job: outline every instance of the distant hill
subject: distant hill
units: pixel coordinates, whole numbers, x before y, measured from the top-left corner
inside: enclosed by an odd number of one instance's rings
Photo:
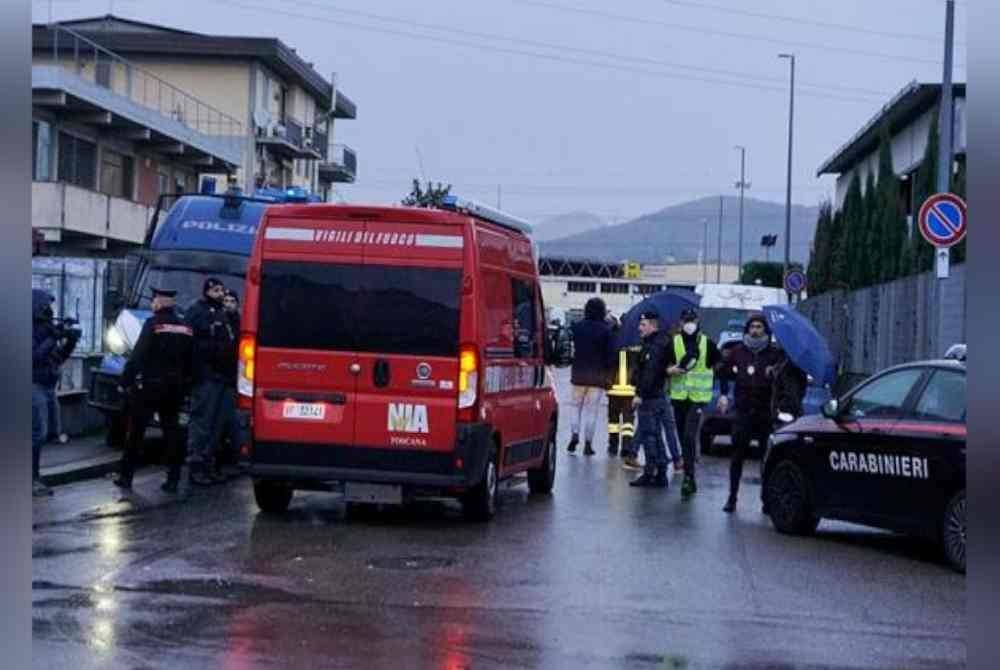
[[[607,222],[600,216],[586,212],[571,212],[542,220],[534,225],[533,238],[537,241],[546,241],[570,236],[606,226]]]
[[[611,261],[632,260],[644,263],[666,263],[669,256],[673,262],[695,261],[703,250],[706,218],[708,225],[708,261],[715,261],[718,252],[719,198],[714,196],[675,205],[621,224],[593,229],[559,238],[538,238],[541,255],[566,256]],[[760,238],[766,234],[778,234],[777,245],[770,250],[770,260],[782,260],[784,252],[785,204],[744,198],[744,262],[764,258],[764,251],[760,246]],[[819,208],[793,205],[791,212],[791,257],[793,261],[807,262]],[[724,196],[723,201],[722,250],[723,263],[736,263],[737,257],[739,199],[734,196]]]

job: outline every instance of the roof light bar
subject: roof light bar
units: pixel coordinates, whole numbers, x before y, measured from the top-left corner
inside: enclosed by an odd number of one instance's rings
[[[461,198],[455,195],[447,195],[442,200],[441,204],[442,208],[447,210],[467,213],[487,221],[530,235],[532,231],[532,225],[524,220],[499,210],[477,202]]]

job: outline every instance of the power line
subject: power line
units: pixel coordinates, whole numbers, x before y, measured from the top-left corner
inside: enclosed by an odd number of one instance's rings
[[[835,23],[782,15],[772,14],[689,0],[660,0],[666,4],[716,11],[728,14],[814,26],[891,38],[926,42],[928,40],[940,40],[941,36],[937,34],[923,34],[903,33],[875,30],[852,25]]]
[[[514,3],[565,12],[591,16],[633,24],[658,26],[658,27],[718,36],[768,43],[782,46],[842,53],[865,57],[939,65],[940,60],[899,55],[850,48],[818,43],[793,41],[747,33],[733,32],[707,27],[674,23],[648,17],[634,16],[575,6],[571,6],[539,0],[509,0]]]
[[[689,75],[632,67],[617,64],[514,49],[471,42],[373,26],[327,17],[322,17],[248,4],[234,0],[212,0],[214,2],[270,15],[282,15],[314,22],[328,23],[376,33],[400,36],[408,38],[502,53],[530,57],[535,59],[574,64],[647,75],[667,79],[684,80],[710,84],[747,88],[763,91],[784,92],[785,88],[777,86],[767,86],[746,81],[711,79]],[[800,94],[809,97],[845,102],[870,104],[876,100],[876,93],[869,94],[865,97],[841,95],[833,95],[807,90]],[[878,100],[884,99],[888,94],[877,93]],[[553,44],[552,49],[564,48]]]
[[[561,52],[573,52],[590,56],[636,62],[641,64],[707,73],[713,75],[756,80],[784,85],[785,79],[776,77],[764,77],[747,73],[686,64],[680,64],[649,58],[623,55],[611,52],[575,47],[567,45],[473,31],[437,24],[417,22],[368,12],[342,8],[326,2],[318,2],[306,0],[298,0],[293,4],[310,6],[319,9],[335,11],[339,14],[346,14],[368,19],[445,33],[449,35],[461,35],[475,38],[522,45],[533,48],[549,49]],[[842,86],[834,84],[816,84],[800,83],[800,86],[835,91],[841,91],[883,97],[889,95],[883,91]],[[938,64],[935,60],[927,62]]]

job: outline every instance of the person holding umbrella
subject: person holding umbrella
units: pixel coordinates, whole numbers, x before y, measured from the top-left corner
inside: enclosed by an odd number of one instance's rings
[[[744,462],[751,440],[756,439],[761,446],[765,446],[773,429],[772,412],[775,373],[784,361],[785,353],[771,342],[772,331],[767,319],[761,314],[753,314],[745,323],[743,340],[734,347],[724,365],[720,366],[720,381],[735,383],[734,395],[735,413],[732,425],[732,453],[730,467],[730,490],[728,499],[723,509],[727,513],[733,512],[736,506]],[[718,408],[723,413],[727,412],[729,403],[727,395],[720,395]]]

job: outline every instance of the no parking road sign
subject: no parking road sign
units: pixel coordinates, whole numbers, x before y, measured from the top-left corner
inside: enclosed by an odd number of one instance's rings
[[[928,242],[939,249],[946,249],[960,242],[965,236],[967,229],[967,212],[966,203],[959,197],[950,193],[939,193],[929,197],[923,204],[919,210],[918,223],[921,234]]]

